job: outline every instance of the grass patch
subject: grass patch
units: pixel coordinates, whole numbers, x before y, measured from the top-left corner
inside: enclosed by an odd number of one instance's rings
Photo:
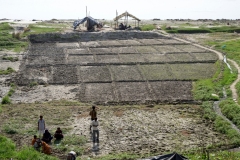
[[[38,85],[38,83],[34,81],[35,82],[31,82],[29,85],[30,89],[31,88]]]
[[[11,50],[15,50],[13,51],[18,52],[22,51],[28,47],[28,42],[20,40],[23,38],[21,37],[25,37],[31,34],[36,34],[54,32],[60,32],[64,30],[67,26],[66,24],[59,24],[41,23],[33,24],[29,25],[29,27],[24,29],[23,33],[15,33],[13,28],[8,24],[10,23],[0,23],[0,50],[5,50],[3,49]]]
[[[31,147],[24,146],[24,147],[17,151],[16,148],[15,144],[9,139],[5,137],[0,135],[0,159],[5,160],[10,159],[27,160],[27,159],[30,160],[36,159],[39,160],[57,160],[57,158],[50,156],[46,155],[36,151]]]
[[[223,41],[219,42],[215,41],[209,41],[205,43],[208,45],[214,45],[216,50],[221,51],[219,52],[224,52],[226,54],[227,58],[232,59],[240,66],[240,40],[230,40],[232,41],[221,42]],[[238,99],[240,99],[240,82],[238,83],[237,83],[236,87],[238,95]],[[228,79],[226,76],[225,80],[228,81]],[[229,84],[231,81],[233,80],[229,80]]]
[[[97,158],[93,158],[95,159],[100,160],[137,160],[135,159],[140,158],[140,155],[133,154],[127,153],[120,153],[116,154],[111,154]]]
[[[209,101],[205,101],[205,103],[204,101],[202,105],[203,111],[204,115],[203,113],[203,118],[204,118],[209,121],[213,121],[211,122],[215,121],[217,116],[212,107],[213,105],[213,103]]]
[[[5,70],[0,70],[0,75],[5,75],[10,74],[16,71],[12,68],[10,67],[9,67]]]
[[[11,104],[11,101],[8,95],[6,97],[5,95],[2,99],[1,105],[2,104]]]
[[[221,101],[220,105],[219,105],[223,114],[230,120],[239,128],[240,128],[240,106],[236,104],[233,100],[229,99],[223,101]]]
[[[240,27],[228,26],[223,26],[221,27],[214,27],[208,28],[204,27],[196,28],[189,28],[185,27],[175,28],[168,29],[170,28],[165,28],[165,31],[169,33],[182,33],[186,34],[201,33],[209,33],[222,32],[233,33],[235,32],[240,33]]]
[[[18,57],[13,57],[9,56],[11,57],[4,56],[3,58],[2,56],[2,60],[8,60],[12,62],[18,61]]]
[[[228,137],[229,141],[229,143],[233,145],[238,146],[240,145],[240,135],[234,128],[233,130],[231,124],[221,117],[217,115],[213,109],[213,102],[208,101],[204,101],[202,105],[203,109],[203,118],[204,118],[209,121],[213,122],[215,130],[221,133],[226,135]],[[225,103],[227,103],[226,101]],[[221,103],[220,105],[222,105]],[[224,112],[223,110],[222,112]],[[239,118],[239,115],[238,116]]]
[[[218,99],[223,97],[222,88],[225,87],[228,89],[231,83],[236,79],[237,75],[237,71],[234,67],[233,69],[233,73],[231,73],[230,69],[224,64],[218,61],[216,64],[218,69],[213,77],[214,78],[208,79],[199,80],[194,83],[193,90],[193,94],[195,99],[198,100],[206,101],[211,100],[218,100]],[[227,92],[228,96],[230,96],[231,92]],[[217,95],[217,97],[212,95],[215,94]]]
[[[14,50],[15,52],[19,52],[25,49],[28,45],[28,43],[20,40],[21,36],[20,33],[10,33],[13,32],[13,28],[8,24],[10,23],[0,23],[0,50],[6,49],[9,50]]]
[[[209,159],[212,160],[239,160],[240,154],[240,152],[235,152],[223,151],[219,151],[217,152],[213,152],[209,153]],[[186,157],[192,160],[206,160],[207,158],[207,157],[206,153],[197,153],[193,154],[187,154]]]
[[[67,153],[73,150],[79,155],[82,155],[83,154],[85,150],[83,146],[87,142],[87,138],[85,136],[67,135],[69,136],[65,136],[62,141],[59,142],[61,143],[56,143],[56,145],[54,145],[54,148],[63,152]],[[58,144],[60,145],[57,145]]]
[[[218,116],[217,117],[214,123],[214,126],[217,131],[226,135],[228,138],[230,142],[230,144],[232,144],[236,146],[236,147],[240,145],[240,135],[234,128],[233,130],[231,124],[223,119],[222,117]]]
[[[151,24],[147,24],[149,25],[144,25],[140,27],[140,30],[143,31],[150,31],[156,28],[155,25]]]
[[[50,23],[40,22],[42,23],[38,23],[29,25],[29,26],[26,30],[26,32],[24,29],[23,37],[27,36],[31,34],[35,34],[46,33],[60,32],[64,30],[67,26],[66,24],[62,24]]]

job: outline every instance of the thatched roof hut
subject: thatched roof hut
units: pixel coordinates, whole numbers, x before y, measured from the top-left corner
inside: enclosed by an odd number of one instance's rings
[[[122,18],[123,17],[125,17],[126,21],[127,24],[128,22],[128,17],[132,17],[134,20],[138,21],[138,28],[139,26],[139,21],[141,21],[141,20],[133,15],[126,11],[126,12],[123,13],[115,17],[114,20],[115,21],[117,22],[117,26],[118,24],[118,20]]]
[[[141,20],[131,14],[126,11],[126,12],[123,13],[115,18],[114,17],[114,21],[116,21],[123,17],[128,17],[128,16],[133,18],[134,19],[138,21],[142,21]]]

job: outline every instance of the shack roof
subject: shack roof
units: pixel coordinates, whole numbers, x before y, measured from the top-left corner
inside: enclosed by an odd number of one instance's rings
[[[125,16],[129,16],[139,21],[141,21],[141,20],[131,14],[126,11],[126,12],[123,13],[115,18],[114,17],[114,21],[116,21]]]

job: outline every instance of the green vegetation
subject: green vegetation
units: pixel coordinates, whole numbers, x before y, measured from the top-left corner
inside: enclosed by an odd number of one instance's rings
[[[214,45],[216,49],[220,51],[225,53],[227,57],[227,58],[232,59],[240,66],[240,41],[239,39],[237,40],[233,40],[224,42],[210,41],[206,42],[207,45],[212,45],[210,46]],[[239,82],[236,86],[237,91],[238,95],[238,99],[240,99],[240,84]],[[227,81],[227,76],[226,79]]]
[[[29,85],[30,89],[31,88],[38,85],[38,83],[34,81],[35,82],[31,82]]]
[[[13,57],[9,56],[11,57],[4,56],[3,58],[2,56],[2,60],[8,60],[12,62],[18,61],[18,57]]]
[[[83,146],[87,141],[86,137],[84,136],[68,135],[70,136],[65,136],[63,140],[62,139],[61,143],[55,142],[57,141],[53,142],[57,145],[54,145],[54,148],[63,152],[67,152],[67,153],[71,151],[72,150],[74,150],[78,155],[82,155],[84,151],[84,148],[80,146]]]
[[[3,97],[2,100],[1,104],[10,104],[11,102],[11,101],[8,95],[7,95]]]
[[[0,70],[0,75],[5,75],[10,74],[16,71],[10,67],[8,67],[7,70]]]
[[[16,86],[15,85],[14,83],[11,83],[10,87],[11,85],[11,87],[8,93],[5,97],[3,97],[1,104],[11,104],[11,101],[9,97],[13,96],[12,95],[15,91]]]
[[[3,160],[7,160],[12,158],[13,159],[24,160],[28,159],[30,160],[34,159],[43,160],[57,160],[57,158],[43,154],[34,150],[32,147],[24,147],[18,151],[17,152],[16,147],[14,143],[9,139],[0,135],[0,159]]]
[[[137,158],[141,158],[140,155],[133,154],[127,153],[121,153],[117,154],[111,154],[97,158],[93,158],[95,159],[100,160],[136,160]]]
[[[155,25],[149,24],[148,25],[144,25],[140,27],[140,30],[143,31],[150,31],[156,28]]]
[[[29,35],[30,34],[36,34],[45,33],[60,32],[64,30],[67,26],[66,24],[49,23],[47,23],[41,22],[43,23],[38,23],[29,25],[29,27],[25,29],[23,35],[24,37]]]
[[[220,105],[219,105],[223,114],[230,120],[239,128],[240,128],[240,106],[236,104],[233,100],[229,99],[223,101],[221,101]]]
[[[240,154],[240,152],[234,152],[224,151],[221,151],[217,152],[210,152],[209,155],[209,159],[212,160],[239,160]],[[195,154],[187,154],[186,157],[192,160],[206,160],[207,158],[207,153],[197,153]]]
[[[8,24],[10,23],[0,23],[0,50],[6,49],[11,50],[13,49],[15,52],[19,52],[25,48],[26,48],[28,43],[26,42],[21,41],[19,40],[20,38],[18,34],[16,33],[17,34],[13,33],[13,34],[10,33],[14,31],[13,28]]]
[[[229,91],[229,87],[232,82],[236,79],[237,75],[237,71],[234,67],[233,69],[233,73],[231,73],[230,69],[224,64],[222,64],[219,62],[216,63],[218,69],[212,79],[207,79],[199,80],[194,83],[193,91],[194,97],[197,100],[207,101],[210,100],[217,100],[223,96],[222,88],[224,87],[227,88],[227,96],[231,96],[231,92]],[[213,96],[216,95],[218,96]]]
[[[231,124],[216,114],[212,106],[213,106],[213,102],[207,101],[205,103],[204,101],[202,105],[203,109],[203,116],[205,119],[214,123],[214,126],[215,130],[221,133],[226,135],[228,137],[229,141],[229,143],[233,145],[238,146],[240,145],[240,135],[236,130],[232,129],[232,128]]]
[[[169,33],[185,33],[189,34],[194,33],[209,33],[222,32],[233,33],[235,32],[240,33],[240,27],[230,26],[223,26],[219,27],[213,27],[209,28],[205,27],[193,28],[189,28],[185,27],[187,28],[182,27],[178,28],[174,28],[168,29],[170,28],[165,28],[165,31]]]
[[[34,24],[29,25],[27,29],[26,27],[21,34],[20,32],[15,33],[13,28],[8,24],[10,23],[0,23],[0,50],[6,49],[10,50],[14,50],[15,52],[19,52],[24,50],[28,46],[28,42],[22,40],[22,38],[27,36],[30,34],[35,34],[53,32],[59,32],[65,29],[67,25],[65,24],[40,23]]]

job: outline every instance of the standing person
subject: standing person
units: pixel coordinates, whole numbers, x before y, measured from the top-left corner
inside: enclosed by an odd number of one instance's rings
[[[92,121],[97,117],[97,113],[95,109],[96,108],[93,104],[92,109],[89,114],[91,117],[91,121]],[[91,129],[92,125],[90,125],[90,131],[91,133]]]
[[[92,135],[93,139],[93,143],[99,143],[99,132],[98,128],[99,124],[97,120],[97,116],[92,122],[91,126],[93,127],[93,131]]]
[[[45,131],[45,122],[42,115],[40,115],[40,119],[38,121],[38,127],[39,137],[42,137]]]

